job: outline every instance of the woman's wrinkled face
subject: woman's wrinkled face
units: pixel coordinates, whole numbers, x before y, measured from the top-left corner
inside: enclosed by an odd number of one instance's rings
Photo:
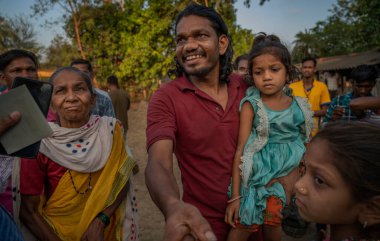
[[[95,97],[90,91],[85,79],[79,74],[69,70],[64,70],[56,76],[52,83],[53,85],[53,92],[52,96],[51,105],[52,109],[58,114],[61,127],[72,128],[78,128],[82,126],[88,122],[90,114],[91,107],[95,104]]]
[[[320,140],[314,140],[308,147],[304,157],[306,171],[300,180],[298,180],[295,186],[298,210],[302,218],[308,221],[329,224],[352,224],[358,221],[358,216],[361,209],[361,204],[357,202],[352,193],[350,186],[343,178],[337,169],[332,163],[331,158],[335,158],[331,152],[326,141]]]

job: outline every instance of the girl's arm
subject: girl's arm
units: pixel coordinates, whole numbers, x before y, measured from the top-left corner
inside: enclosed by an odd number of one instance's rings
[[[245,102],[242,107],[240,114],[240,118],[239,133],[238,142],[234,158],[232,172],[232,181],[231,200],[239,197],[240,193],[241,178],[239,165],[241,164],[241,159],[245,145],[248,139],[252,129],[254,117],[254,111],[252,106],[249,102]],[[228,205],[225,217],[225,221],[234,227],[235,220],[239,219],[238,218],[238,214],[240,201],[237,199]]]
[[[104,231],[106,227],[105,223],[97,217],[95,217],[83,235],[81,239],[82,241],[91,240],[91,241],[100,240],[98,241],[104,240]],[[113,204],[112,204],[103,210],[102,213],[109,217],[109,218],[113,215],[116,210],[127,196],[128,190],[129,192],[130,185],[129,181],[128,181],[119,194]]]

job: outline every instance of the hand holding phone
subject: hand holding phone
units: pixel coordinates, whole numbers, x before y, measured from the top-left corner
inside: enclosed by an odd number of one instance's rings
[[[7,93],[0,96],[0,110],[1,108],[0,118],[4,118],[12,112],[15,111],[20,111],[22,115],[21,121],[3,134],[0,138],[0,154],[21,157],[35,157],[38,153],[40,142],[41,139],[49,135],[52,131],[50,127],[47,123],[46,118],[49,109],[52,90],[52,85],[46,82],[18,77],[14,80],[11,90]]]

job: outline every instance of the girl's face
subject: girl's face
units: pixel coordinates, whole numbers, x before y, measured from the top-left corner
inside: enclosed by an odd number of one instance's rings
[[[310,222],[314,222],[328,224],[352,224],[356,223],[362,206],[353,198],[351,190],[338,171],[331,163],[331,158],[334,158],[328,147],[328,142],[321,140],[314,140],[308,147],[304,157],[306,168],[306,172],[300,180],[295,184],[296,194],[296,202],[300,214],[302,218]]]
[[[285,65],[275,56],[271,54],[265,54],[257,56],[253,59],[252,64],[252,73],[255,86],[260,90],[262,96],[269,96],[274,95],[281,92],[286,82],[287,77],[287,73]]]

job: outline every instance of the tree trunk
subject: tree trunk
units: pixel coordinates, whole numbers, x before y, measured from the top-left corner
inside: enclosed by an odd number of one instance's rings
[[[74,27],[75,29],[76,40],[81,56],[84,59],[86,59],[86,55],[84,51],[83,50],[80,36],[79,29],[79,24],[77,18],[75,14],[73,14]]]
[[[76,10],[74,5],[73,7],[73,4],[71,0],[67,0],[68,3],[73,17],[74,26],[76,39],[77,45],[79,49],[81,56],[84,59],[86,59],[86,55],[83,49],[80,36],[79,27],[80,26],[79,21],[77,17],[77,12],[78,14],[77,8]]]

